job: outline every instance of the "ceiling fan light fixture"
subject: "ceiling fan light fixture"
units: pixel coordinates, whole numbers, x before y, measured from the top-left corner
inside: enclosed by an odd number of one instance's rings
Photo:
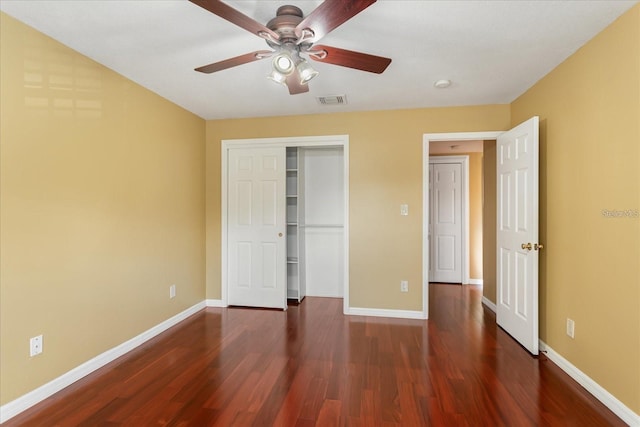
[[[295,67],[294,61],[290,54],[286,52],[281,52],[275,56],[272,62],[274,71],[286,76],[292,73]]]
[[[306,60],[302,59],[296,66],[300,79],[300,84],[306,84],[320,73],[314,69]]]
[[[275,69],[274,68],[268,76],[267,74],[267,78],[277,83],[282,85],[286,85],[286,82],[287,76],[279,72]]]

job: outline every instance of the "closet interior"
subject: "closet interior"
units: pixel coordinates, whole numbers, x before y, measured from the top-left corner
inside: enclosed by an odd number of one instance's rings
[[[344,279],[344,168],[343,147],[287,147],[286,152],[286,182],[287,262],[287,298],[300,302],[306,296],[335,297],[343,297]]]

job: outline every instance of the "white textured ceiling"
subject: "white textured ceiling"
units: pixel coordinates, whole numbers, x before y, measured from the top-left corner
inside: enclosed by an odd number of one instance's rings
[[[270,64],[266,59],[208,75],[195,72],[196,67],[267,47],[263,40],[185,0],[45,0],[1,0],[1,10],[205,119],[232,118],[351,111],[509,103],[521,94],[637,2],[633,1],[497,1],[422,1],[380,0],[323,38],[322,44],[393,58],[393,62],[383,74],[379,75],[316,62],[311,63],[321,74],[310,83],[310,92],[291,96],[286,89],[265,79]],[[282,4],[296,4],[307,15],[322,2],[307,0],[267,1],[227,1],[230,6],[265,24]],[[317,104],[316,96],[347,95],[348,105],[324,106]],[[452,86],[445,90],[433,88],[434,81],[444,78],[452,80]]]

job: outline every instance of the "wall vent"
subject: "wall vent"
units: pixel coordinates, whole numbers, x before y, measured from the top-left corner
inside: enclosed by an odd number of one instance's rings
[[[346,95],[333,95],[331,96],[324,96],[316,97],[318,103],[322,105],[338,105],[347,104],[347,100]]]

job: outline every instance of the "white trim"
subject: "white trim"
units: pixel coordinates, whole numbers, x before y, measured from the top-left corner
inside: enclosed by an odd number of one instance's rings
[[[426,319],[423,311],[400,310],[386,309],[360,308],[354,307],[350,307],[347,312],[344,313],[347,315],[367,316],[378,317],[397,318],[410,319],[418,319],[422,320]]]
[[[221,268],[221,306],[225,308],[228,304],[227,293],[228,286],[227,277],[228,262],[227,253],[227,203],[228,198],[227,191],[228,157],[227,153],[230,148],[287,147],[343,147],[344,177],[344,252],[343,256],[344,262],[344,270],[343,311],[346,315],[349,308],[349,135],[328,135],[326,136],[296,137],[266,138],[221,140],[221,226],[222,230],[221,249]]]
[[[482,298],[482,304],[483,304],[488,308],[496,314],[497,308],[496,304],[484,296]]]
[[[473,285],[482,286],[483,284],[483,279],[477,279],[470,278],[468,279],[468,283],[469,285]]]
[[[577,382],[615,414],[625,422],[631,426],[640,426],[640,415],[636,413],[619,400],[604,388],[556,352],[544,342],[539,340],[540,351],[545,353],[548,358],[573,379]]]
[[[459,141],[495,139],[505,131],[492,131],[490,132],[474,132],[452,133],[429,133],[423,135],[423,233],[423,243],[422,248],[423,258],[422,262],[423,278],[423,312],[424,318],[428,318],[428,296],[429,278],[428,267],[429,263],[428,227],[429,195],[428,181],[429,159],[429,147],[430,141]]]
[[[205,300],[206,307],[226,307],[228,306],[224,305],[222,300],[220,299],[209,299]]]
[[[224,307],[228,306],[227,287],[227,272],[228,258],[227,249],[228,245],[227,240],[227,209],[228,167],[228,148],[226,142],[223,140],[221,144],[221,272],[221,296],[222,306]]]
[[[447,133],[429,133],[423,135],[423,141],[461,141],[484,140],[492,140],[497,138],[501,134],[506,131],[486,131],[484,132],[469,132]]]
[[[429,141],[424,134],[423,139],[423,175],[422,179],[423,189],[423,237],[422,252],[423,256],[422,263],[422,312],[425,319],[428,319],[429,313],[429,256],[429,218],[428,214],[429,210],[429,199],[430,195],[428,181],[429,183]]]
[[[204,308],[206,304],[202,301],[153,327],[133,338],[111,349],[106,351],[74,368],[62,375],[43,385],[0,407],[0,423],[3,423],[84,377],[134,349]]]
[[[350,306],[349,277],[349,246],[350,236],[349,203],[350,199],[349,190],[350,186],[349,169],[349,140],[348,136],[345,136],[343,146],[343,163],[344,167],[343,174],[344,185],[343,194],[344,213],[343,234],[343,245],[344,249],[343,258],[343,280],[344,284],[343,291],[343,313],[346,314]]]

